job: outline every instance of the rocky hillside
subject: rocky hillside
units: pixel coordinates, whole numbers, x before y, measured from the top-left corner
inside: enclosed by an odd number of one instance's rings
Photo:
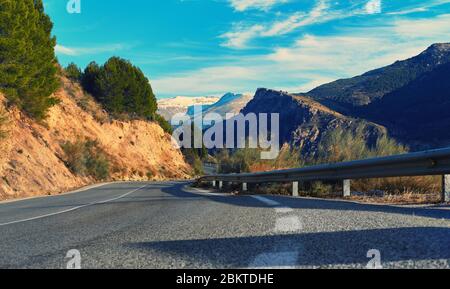
[[[431,71],[443,64],[450,62],[450,42],[443,44],[435,44],[431,46],[421,54],[412,58],[403,61],[399,61],[389,66],[374,70],[353,78],[338,80],[334,82],[320,86],[305,94],[312,98],[330,107],[339,112],[352,114],[355,107],[363,106],[367,105],[404,86],[426,73]]]
[[[387,127],[391,135],[414,148],[422,149],[429,148],[444,147],[450,145],[450,134],[448,133],[450,128],[450,63],[446,63],[429,72],[425,73],[405,86],[384,96],[383,98],[365,107],[360,110],[360,116],[374,121]]]
[[[62,148],[62,144],[87,139],[98,141],[99,146],[106,154],[109,160],[111,180],[154,180],[188,178],[191,169],[185,162],[183,155],[172,146],[170,135],[166,134],[157,124],[139,120],[122,122],[110,120],[108,116],[91,97],[85,94],[78,85],[63,78],[63,87],[56,93],[56,97],[60,100],[59,104],[51,108],[48,119],[43,123],[38,123],[14,108],[5,109],[5,98],[0,95],[0,108],[6,112],[7,122],[3,126],[7,133],[6,137],[0,140],[0,200],[48,194],[56,194],[95,182],[92,178],[77,175],[68,168],[66,161],[67,157]]]
[[[321,132],[333,129],[337,126],[352,127],[347,124],[358,122],[368,123],[368,127],[385,127],[389,135],[414,150],[420,150],[450,146],[450,137],[448,133],[450,122],[450,44],[434,44],[419,55],[403,61],[399,61],[389,66],[374,70],[353,78],[340,80],[319,87],[309,92],[291,95],[269,90],[259,90],[255,98],[243,111],[254,112],[264,111],[281,113],[282,119],[282,137],[283,141],[301,145],[305,142],[314,152],[314,141]],[[369,129],[368,137],[379,129]]]
[[[380,136],[386,133],[385,129],[379,125],[345,116],[309,98],[301,96],[288,94],[289,93],[262,88],[258,89],[254,97],[243,110],[243,114],[254,113],[280,113],[280,138],[281,144],[285,143],[289,143],[302,148],[309,153],[316,151],[318,143],[326,132],[339,128],[355,131],[359,126],[363,126],[368,142],[374,142]]]

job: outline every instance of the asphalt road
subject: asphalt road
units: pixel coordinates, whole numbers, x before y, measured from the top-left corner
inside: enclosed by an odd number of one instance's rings
[[[231,196],[184,188],[186,183],[169,182],[165,183],[130,183],[110,184],[77,193],[0,204],[0,268],[66,268],[68,262],[67,251],[75,249],[81,253],[81,268],[329,268],[365,268],[370,260],[367,253],[372,250],[373,261],[384,268],[449,268],[450,252],[450,209],[437,207],[417,208],[367,205],[338,201],[266,196]],[[377,252],[381,253],[378,264]]]

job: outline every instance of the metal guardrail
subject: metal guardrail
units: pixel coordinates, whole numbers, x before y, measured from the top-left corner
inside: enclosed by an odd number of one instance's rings
[[[294,182],[293,186],[294,190],[293,194],[298,196],[298,182],[307,181],[325,181],[340,180],[344,181],[344,196],[350,196],[350,180],[355,179],[361,179],[414,176],[422,176],[443,175],[443,201],[450,202],[450,148],[433,150],[386,157],[376,158],[333,164],[321,165],[295,169],[256,173],[234,174],[226,174],[210,175],[199,178],[199,182],[212,182],[215,186],[218,181],[221,188],[223,182],[235,182],[243,184],[243,190],[247,190],[247,183],[263,183]]]

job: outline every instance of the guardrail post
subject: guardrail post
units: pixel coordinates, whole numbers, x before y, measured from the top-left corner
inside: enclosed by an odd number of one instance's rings
[[[351,180],[347,180],[349,179],[343,181],[343,196],[346,197],[350,197],[351,195]]]
[[[446,203],[449,202],[450,202],[450,175],[443,175],[442,178],[442,201]]]
[[[293,182],[293,191],[292,195],[295,197],[298,197],[299,195],[299,182]]]
[[[242,188],[243,192],[247,192],[248,190],[248,184],[247,183],[243,183],[242,186]]]

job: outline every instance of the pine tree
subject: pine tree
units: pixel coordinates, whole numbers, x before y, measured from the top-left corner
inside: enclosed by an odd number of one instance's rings
[[[74,63],[71,63],[64,69],[67,77],[73,81],[80,81],[81,79],[82,73],[80,68]]]
[[[141,70],[126,60],[116,57],[111,57],[104,65],[100,67],[94,62],[87,66],[82,78],[82,84],[85,90],[92,94],[108,111],[114,115],[119,115],[125,113],[133,116],[144,117],[154,120],[157,107],[156,97],[153,92],[149,81]]]
[[[88,64],[88,65],[85,69],[83,74],[81,77],[81,82],[84,89],[89,93],[93,95],[99,95],[100,92],[98,91],[96,83],[100,73],[100,67],[96,62],[92,62]]]
[[[57,75],[57,63],[54,51],[56,39],[50,35],[53,25],[50,19],[44,12],[42,0],[0,0],[0,90],[5,93],[9,101],[16,104],[22,109],[37,119],[44,119],[49,108],[58,102],[52,95],[60,85]]]

